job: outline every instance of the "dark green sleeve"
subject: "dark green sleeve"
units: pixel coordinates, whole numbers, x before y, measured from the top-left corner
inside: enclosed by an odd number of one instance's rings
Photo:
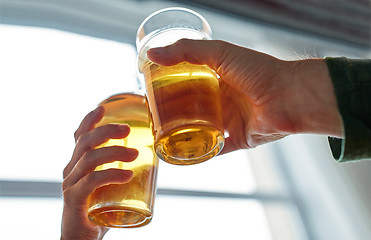
[[[329,138],[330,145],[334,158],[341,162],[364,159],[371,159],[371,59],[350,59],[344,58],[325,58],[333,82],[339,110],[343,121],[345,137],[345,139]]]

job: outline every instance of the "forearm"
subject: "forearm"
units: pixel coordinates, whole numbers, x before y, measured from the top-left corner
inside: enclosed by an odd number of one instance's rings
[[[290,71],[286,71],[287,76],[284,77],[291,79],[292,86],[289,87],[290,91],[287,95],[286,99],[287,113],[288,111],[292,123],[294,123],[296,133],[311,133],[320,134],[342,138],[344,136],[342,120],[338,108],[334,88],[326,63],[323,59],[308,59],[306,60],[301,60],[288,62]]]

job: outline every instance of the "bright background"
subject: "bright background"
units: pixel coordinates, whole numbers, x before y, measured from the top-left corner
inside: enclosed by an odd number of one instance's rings
[[[135,33],[141,21],[152,12],[161,8],[175,5],[189,7],[201,13],[209,22],[214,32],[214,38],[226,40],[268,53],[283,59],[294,59],[306,57],[342,56],[364,58],[371,57],[370,49],[360,46],[274,26],[256,21],[246,20],[196,5],[188,6],[169,1],[89,0],[74,1],[44,0],[3,0],[0,6],[0,97],[1,107],[0,130],[1,134],[0,201],[0,227],[2,240],[25,239],[58,239],[60,235],[60,224],[63,205],[60,189],[63,168],[69,162],[74,146],[73,134],[86,114],[95,108],[100,101],[111,95],[136,87],[136,68]],[[339,164],[332,159],[326,136],[298,135],[252,149],[227,154],[198,165],[182,167],[160,163],[157,194],[154,218],[150,225],[137,229],[111,229],[104,239],[215,239],[302,240],[366,240],[371,239],[371,191],[371,165],[369,160],[353,164]]]

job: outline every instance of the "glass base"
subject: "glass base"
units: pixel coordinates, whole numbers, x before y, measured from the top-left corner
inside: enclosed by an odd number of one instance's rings
[[[157,156],[166,162],[177,165],[190,165],[203,162],[215,156],[221,151],[224,146],[224,135],[217,129],[206,126],[194,126],[176,130],[161,139],[155,145],[155,149]]]
[[[137,209],[129,207],[115,207],[109,206],[111,207],[103,207],[99,208],[89,211],[88,216],[89,220],[95,224],[107,227],[120,228],[131,228],[140,227],[148,224],[152,219],[152,215],[149,211],[144,211],[141,209]]]

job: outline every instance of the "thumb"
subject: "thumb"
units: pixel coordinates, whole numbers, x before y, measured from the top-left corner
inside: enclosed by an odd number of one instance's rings
[[[187,62],[192,64],[207,65],[219,75],[223,81],[224,81],[234,88],[247,93],[247,79],[254,73],[256,66],[260,68],[259,64],[251,68],[258,59],[262,58],[261,54],[243,47],[227,42],[219,40],[200,40],[182,39],[170,45],[163,47],[149,49],[146,54],[150,60],[160,65],[169,66],[183,62]],[[265,60],[260,62],[265,62]]]
[[[207,65],[213,70],[217,71],[224,60],[227,50],[229,43],[217,40],[202,40],[182,39],[170,45],[163,47],[153,48],[147,51],[147,55],[150,60],[158,64],[168,66],[174,65],[183,62],[187,62],[193,64],[202,64]]]

